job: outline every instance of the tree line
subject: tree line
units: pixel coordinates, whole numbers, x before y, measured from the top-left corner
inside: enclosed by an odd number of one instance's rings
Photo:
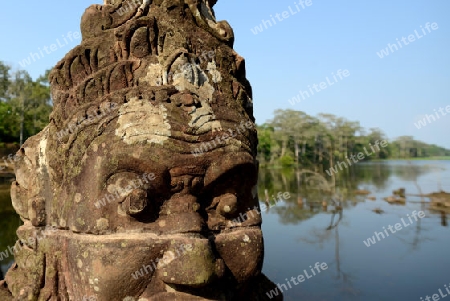
[[[279,109],[274,112],[273,119],[257,127],[259,143],[258,148],[258,158],[261,165],[295,166],[312,167],[318,172],[322,172],[340,162],[346,162],[348,158],[370,149],[370,146],[379,145],[382,140],[387,141],[387,146],[379,148],[369,156],[364,157],[364,161],[376,159],[401,159],[422,158],[442,156],[450,156],[450,150],[434,145],[415,140],[412,136],[402,136],[390,141],[380,128],[363,129],[358,121],[350,121],[344,118],[332,114],[320,113],[316,116],[311,116],[303,112],[290,109]]]
[[[27,138],[36,134],[44,128],[49,123],[49,116],[52,110],[52,101],[50,95],[50,89],[48,79],[49,70],[46,71],[44,75],[40,76],[37,80],[33,80],[27,71],[21,70],[13,71],[10,66],[0,60],[0,149],[7,143],[17,143],[21,146]]]

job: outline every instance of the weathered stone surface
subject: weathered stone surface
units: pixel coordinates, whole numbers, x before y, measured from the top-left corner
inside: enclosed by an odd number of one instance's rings
[[[267,291],[275,285],[262,275],[263,244],[259,206],[256,194],[257,169],[256,154],[257,138],[252,109],[251,88],[245,77],[245,61],[232,48],[234,37],[232,29],[226,21],[216,22],[212,8],[216,1],[196,0],[113,1],[106,0],[104,5],[93,5],[86,10],[81,21],[82,43],[69,52],[52,70],[50,77],[54,106],[49,125],[41,132],[27,141],[17,154],[16,179],[11,188],[12,202],[25,224],[18,229],[16,262],[0,285],[0,300],[96,300],[100,301],[199,300],[265,300]]]

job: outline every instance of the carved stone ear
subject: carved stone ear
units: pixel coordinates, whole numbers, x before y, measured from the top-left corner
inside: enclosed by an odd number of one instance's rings
[[[47,184],[51,186],[50,182],[47,153],[48,127],[35,136],[31,137],[25,142],[17,153],[16,158],[15,170],[16,178],[11,187],[11,197],[13,207],[23,220],[28,220],[32,221],[33,225],[38,226],[44,225],[46,220],[45,209],[45,188]]]

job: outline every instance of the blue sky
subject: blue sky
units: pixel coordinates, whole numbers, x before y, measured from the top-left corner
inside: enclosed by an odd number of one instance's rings
[[[300,110],[312,115],[322,112],[330,113],[360,122],[364,128],[380,127],[390,139],[402,135],[410,135],[420,140],[450,148],[449,130],[450,126],[450,113],[438,113],[440,118],[419,129],[414,124],[420,119],[450,105],[450,57],[449,53],[450,39],[450,0],[420,0],[373,1],[339,0],[335,1],[311,0],[310,6],[302,7],[298,0],[258,1],[254,0],[236,1],[219,1],[215,7],[217,19],[229,21],[236,35],[235,50],[246,58],[247,76],[253,86],[256,123],[260,124],[271,118],[274,110],[279,108]],[[15,69],[25,69],[35,78],[51,67],[81,40],[69,41],[67,37],[69,32],[78,32],[81,15],[89,5],[103,2],[83,0],[69,1],[44,0],[40,1],[27,1],[25,5],[10,1],[3,3],[0,18],[3,45],[0,49],[0,60],[12,65]],[[316,84],[327,81],[327,77],[333,84],[293,105],[288,100]],[[19,63],[32,53],[56,43],[58,38],[61,46],[24,68]],[[388,56],[381,58],[376,54],[403,37],[416,36],[415,29],[420,37],[411,42],[406,39],[396,51],[393,45]],[[263,20],[271,20],[271,14],[276,22],[257,34],[252,33]],[[349,76],[333,81],[333,76],[339,69],[348,70]],[[429,32],[425,28],[426,22],[437,23],[438,28]],[[68,42],[65,46],[64,36]]]

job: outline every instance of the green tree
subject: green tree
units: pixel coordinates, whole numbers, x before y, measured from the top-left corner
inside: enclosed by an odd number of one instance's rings
[[[25,118],[25,111],[31,107],[31,98],[32,94],[33,82],[31,76],[26,71],[20,70],[13,75],[13,80],[9,88],[9,92],[11,95],[11,103],[13,108],[13,112],[18,116],[19,128],[19,142],[21,146],[24,140]]]
[[[11,74],[10,67],[0,62],[0,142],[20,142],[20,146],[29,137],[36,134],[48,124],[48,118],[52,108],[48,78],[49,71],[46,71],[45,75],[41,76],[34,82],[26,71],[20,70]]]
[[[14,141],[14,134],[15,130],[13,125],[15,124],[15,120],[13,115],[12,112],[12,108],[10,104],[9,103],[0,101],[0,142],[9,142]]]
[[[10,67],[6,65],[1,61],[0,62],[0,102],[3,101],[5,101],[7,98],[7,93],[10,82],[9,74],[10,68]]]
[[[378,128],[372,128],[371,127],[370,132],[367,136],[368,144],[375,145],[377,141],[380,142],[384,140],[384,141],[388,141],[388,140],[385,134]],[[385,147],[381,147],[380,145],[380,150],[373,154],[373,157],[379,159],[386,159],[390,157],[391,155],[391,144],[389,144]],[[373,148],[377,150],[375,147]]]
[[[316,118],[301,111],[277,109],[274,113],[274,118],[259,128],[258,136],[260,140],[258,151],[262,162],[268,162],[272,164],[286,165],[293,165],[313,168],[315,172],[321,172],[335,165],[339,161],[351,166],[350,158],[366,151],[376,150],[369,156],[365,156],[363,160],[397,158],[403,158],[439,156],[450,156],[450,150],[437,146],[414,140],[412,136],[402,136],[390,142],[384,133],[379,128],[371,128],[368,133],[360,125],[359,121],[351,121],[333,114],[319,113]],[[382,140],[388,142],[387,146],[378,148],[374,145],[380,145]],[[345,169],[347,173],[351,169]]]
[[[276,144],[275,140],[273,136],[274,134],[274,128],[265,123],[261,126],[257,126],[258,138],[258,159],[262,164],[266,164],[270,162],[272,158],[272,154],[275,150]]]

